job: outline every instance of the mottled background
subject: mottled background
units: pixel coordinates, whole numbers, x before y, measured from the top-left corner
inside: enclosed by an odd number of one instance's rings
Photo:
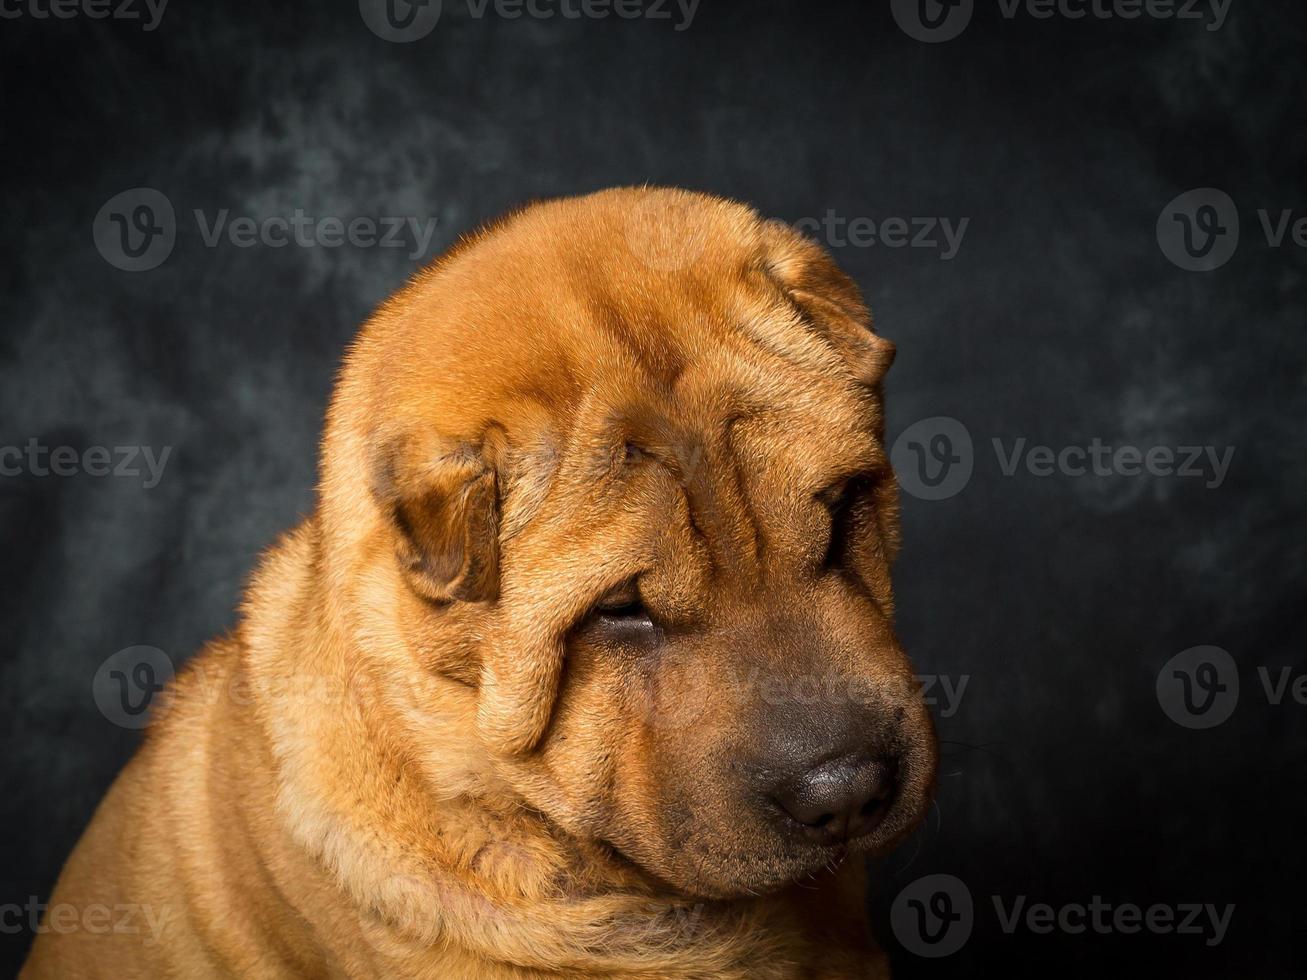
[[[475,17],[466,0],[448,0],[436,29],[412,44],[388,43],[367,27],[356,3],[173,3],[150,32],[138,20],[42,19],[9,0],[1,25],[0,445],[171,447],[162,478],[39,475],[23,463],[0,479],[0,724],[4,730],[0,905],[47,898],[61,862],[139,735],[108,720],[91,695],[95,671],[116,650],[149,644],[179,662],[228,625],[256,554],[311,507],[317,433],[339,356],[358,324],[425,259],[415,248],[207,246],[192,212],[263,218],[293,214],[435,218],[430,255],[482,221],[528,199],[646,181],[719,191],[781,218],[970,218],[958,251],[831,242],[901,351],[889,383],[891,439],[924,418],[953,417],[975,441],[971,482],[946,500],[905,497],[905,545],[898,581],[903,639],[922,670],[968,686],[939,728],[946,747],[937,808],[919,839],[879,867],[871,906],[902,977],[1009,972],[1062,976],[1302,976],[1305,706],[1269,703],[1258,674],[1304,664],[1304,365],[1307,295],[1303,246],[1267,243],[1256,212],[1305,214],[1304,6],[1235,0],[1218,31],[1213,20],[1003,17],[997,0],[979,0],[970,27],[947,43],[922,43],[898,27],[887,3],[702,2],[691,21],[556,19]],[[1235,903],[1230,929],[1218,946],[1191,935],[1004,932],[993,903],[1036,902]],[[1096,437],[1110,445],[1235,448],[1226,478],[1005,474],[990,442],[1083,446]],[[1200,186],[1228,192],[1242,220],[1240,247],[1221,269],[1191,273],[1167,260],[1154,229],[1171,199]],[[923,960],[901,945],[890,922],[894,897],[924,874],[956,875],[974,897],[974,932],[953,956]],[[137,186],[160,190],[177,210],[175,250],[153,271],[121,272],[96,249],[92,224],[108,199]],[[1159,702],[1156,678],[1173,655],[1206,643],[1228,650],[1242,690],[1230,719],[1204,731],[1173,722]],[[17,964],[32,935],[4,919],[5,967]]]

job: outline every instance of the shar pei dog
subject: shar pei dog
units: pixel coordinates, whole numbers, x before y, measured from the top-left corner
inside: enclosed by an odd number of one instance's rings
[[[149,929],[42,928],[25,969],[26,977],[817,978],[885,976],[888,966],[864,919],[865,855],[887,852],[917,827],[933,795],[937,748],[928,709],[894,632],[891,568],[898,545],[897,488],[884,445],[882,383],[895,347],[874,332],[859,291],[816,243],[738,203],[680,190],[635,188],[531,205],[461,241],[376,311],[348,352],[327,414],[314,511],[267,552],[250,581],[237,628],[199,653],[157,699],[145,742],[110,789],[62,872],[49,908],[131,908]]]

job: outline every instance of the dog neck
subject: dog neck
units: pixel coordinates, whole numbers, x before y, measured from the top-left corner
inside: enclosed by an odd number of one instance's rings
[[[378,944],[430,950],[434,957],[449,944],[484,958],[530,969],[656,975],[768,976],[783,960],[778,950],[795,945],[767,900],[705,902],[668,892],[607,848],[569,836],[495,778],[493,761],[475,737],[475,691],[422,669],[412,661],[403,678],[396,677],[393,636],[376,634],[393,611],[383,608],[388,590],[360,586],[361,605],[324,601],[317,529],[311,520],[285,539],[254,576],[242,631],[255,708],[277,766],[278,812],[290,836],[349,896]],[[308,677],[315,695],[286,701],[285,691],[305,691]]]

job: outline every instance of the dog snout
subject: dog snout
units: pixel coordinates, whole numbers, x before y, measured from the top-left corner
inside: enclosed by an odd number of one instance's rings
[[[820,844],[833,845],[868,835],[880,825],[894,797],[896,765],[893,760],[860,753],[816,763],[800,765],[797,771],[784,775],[769,792],[769,798],[781,811],[792,831]]]
[[[920,786],[912,747],[921,740],[922,716],[903,695],[898,675],[830,674],[832,680],[819,688],[827,697],[762,701],[750,721],[758,736],[749,750],[752,799],[781,835],[791,841],[832,847],[870,836],[881,827],[901,823],[903,806],[914,805]],[[765,689],[799,690],[791,673]]]

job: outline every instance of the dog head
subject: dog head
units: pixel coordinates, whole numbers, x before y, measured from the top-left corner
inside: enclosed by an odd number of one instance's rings
[[[883,444],[881,380],[893,357],[893,345],[874,334],[858,291],[821,248],[738,204],[680,191],[627,189],[532,206],[459,245],[378,312],[350,354],[333,407],[325,455],[323,511],[337,543],[332,575],[344,592],[361,577],[384,581],[399,595],[388,625],[407,664],[464,692],[474,736],[517,797],[575,837],[610,847],[655,879],[686,893],[721,898],[776,889],[857,849],[886,850],[912,830],[927,807],[936,768],[932,723],[892,627],[891,564],[898,542],[896,485]]]

